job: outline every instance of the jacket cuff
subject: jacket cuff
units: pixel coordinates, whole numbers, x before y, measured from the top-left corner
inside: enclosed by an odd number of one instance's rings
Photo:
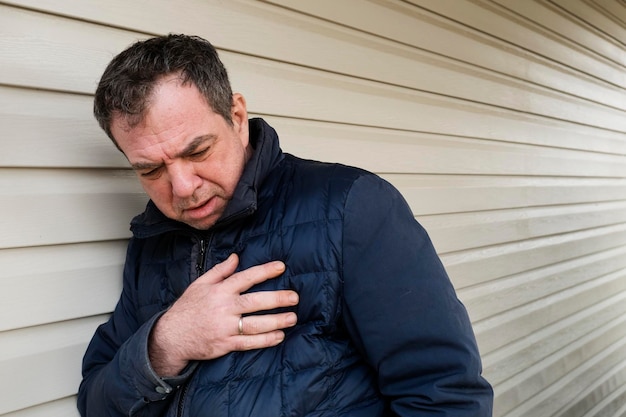
[[[149,337],[157,321],[166,311],[162,311],[154,316],[140,327],[124,350],[120,364],[126,369],[130,371],[125,374],[133,377],[133,381],[129,381],[131,385],[135,388],[137,394],[145,403],[165,400],[189,379],[197,366],[197,362],[190,363],[179,375],[171,377],[160,377],[152,367],[149,357],[148,348]]]

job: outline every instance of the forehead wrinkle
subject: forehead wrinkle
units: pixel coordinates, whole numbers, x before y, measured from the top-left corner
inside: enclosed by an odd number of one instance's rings
[[[207,135],[202,135],[195,138],[181,151],[176,154],[172,157],[168,157],[167,159],[172,159],[183,158],[195,152],[197,148],[201,145],[206,142],[215,140],[217,136],[214,134],[205,134]],[[140,162],[131,163],[132,169],[138,170],[153,169],[161,166],[165,164],[165,162],[152,162],[138,161]]]
[[[188,155],[192,153],[202,144],[208,141],[212,141],[216,139],[216,134],[206,134],[197,137],[192,140],[180,153],[175,156],[178,157],[182,157]]]

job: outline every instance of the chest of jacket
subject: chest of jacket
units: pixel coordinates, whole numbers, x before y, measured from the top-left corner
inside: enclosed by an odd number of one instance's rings
[[[274,260],[281,260],[287,265],[284,275],[253,287],[251,291],[290,289],[299,293],[300,303],[294,309],[298,317],[298,325],[287,331],[285,341],[277,347],[250,352],[235,352],[218,359],[200,364],[186,391],[185,408],[193,416],[192,410],[218,409],[235,404],[240,411],[231,415],[301,415],[304,410],[334,409],[337,396],[353,397],[356,402],[378,397],[372,381],[370,371],[360,358],[346,333],[342,320],[342,287],[341,264],[343,216],[342,205],[354,173],[334,182],[326,179],[335,168],[328,165],[291,164],[289,158],[260,194],[255,212],[226,227],[206,232],[170,232],[146,240],[138,257],[137,294],[142,294],[138,310],[143,321],[169,306],[199,274],[225,259],[234,252],[240,256],[239,270]],[[264,412],[253,411],[260,404],[254,398],[263,398]],[[348,407],[354,403],[343,398],[339,403]],[[354,385],[345,382],[347,375]],[[279,409],[267,408],[270,403]]]

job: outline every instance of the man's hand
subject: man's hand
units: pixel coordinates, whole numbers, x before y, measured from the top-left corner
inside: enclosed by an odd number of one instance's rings
[[[207,360],[217,358],[233,351],[242,351],[270,347],[278,344],[285,338],[282,329],[296,325],[297,318],[294,312],[247,316],[242,319],[240,328],[240,318],[244,314],[284,307],[295,306],[298,302],[298,294],[289,290],[267,291],[241,294],[253,286],[283,273],[286,267],[282,262],[276,261],[252,267],[246,270],[234,273],[238,264],[238,256],[233,254],[225,261],[217,265],[191,284],[183,294],[157,322],[150,337],[149,346],[150,359],[154,370],[161,376],[176,376],[191,360]]]

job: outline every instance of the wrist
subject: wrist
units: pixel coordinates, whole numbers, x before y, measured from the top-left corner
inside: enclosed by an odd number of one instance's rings
[[[173,338],[167,328],[167,313],[158,319],[155,324],[148,338],[148,354],[151,365],[154,371],[161,377],[173,377],[179,374],[187,366],[189,362],[179,354],[176,344],[172,343]]]

